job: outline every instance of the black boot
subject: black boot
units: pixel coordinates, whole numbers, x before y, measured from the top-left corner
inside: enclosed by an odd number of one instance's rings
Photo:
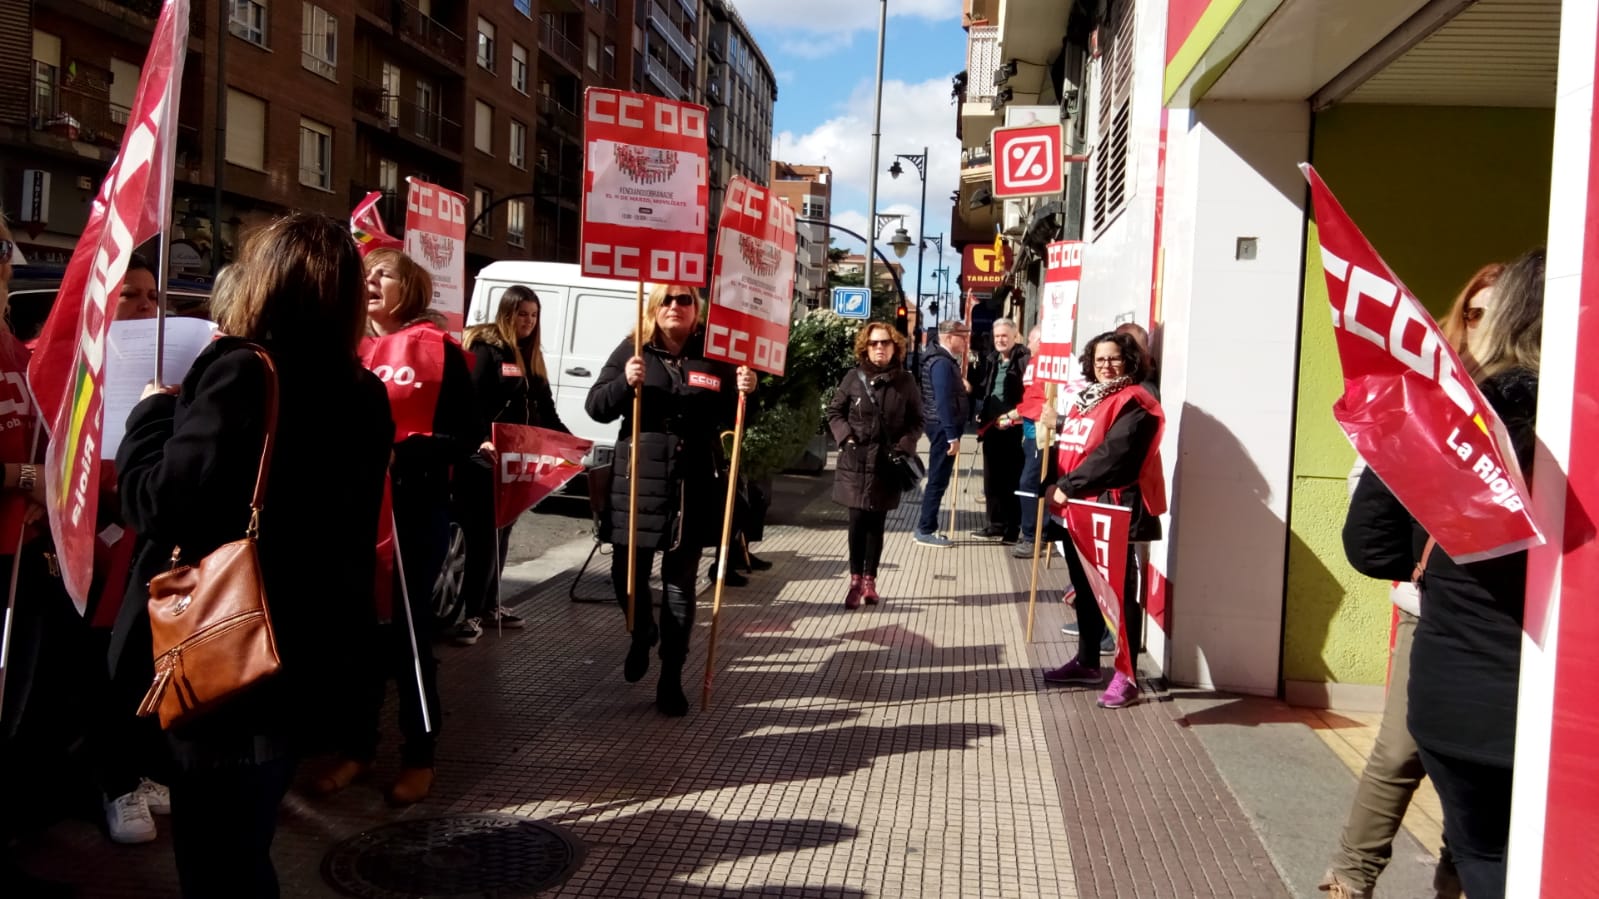
[[[749,548],[748,542],[741,536],[740,541],[745,570],[750,572],[770,570],[773,566],[771,562],[757,557]]]
[[[671,717],[684,717],[689,710],[689,704],[681,686],[681,676],[682,660],[672,661],[663,660],[661,671],[657,686],[657,709],[664,715]]]
[[[637,622],[624,666],[624,679],[631,684],[641,680],[649,670],[650,651],[656,641],[654,628],[642,622]]]

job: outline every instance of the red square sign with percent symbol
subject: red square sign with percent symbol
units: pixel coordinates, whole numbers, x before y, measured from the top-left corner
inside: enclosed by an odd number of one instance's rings
[[[590,87],[585,94],[585,160],[581,263],[584,276],[702,286],[708,282],[708,250],[707,113],[705,107],[624,91]]]
[[[1063,126],[1058,124],[1020,126],[994,129],[992,133],[993,163],[993,197],[1000,199],[1058,194],[1064,191]]]

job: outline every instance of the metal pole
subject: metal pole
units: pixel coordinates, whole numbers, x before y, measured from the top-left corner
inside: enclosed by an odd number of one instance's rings
[[[215,117],[216,121],[213,154],[213,200],[212,223],[211,272],[213,277],[220,271],[223,240],[221,232],[226,130],[226,105],[227,89],[225,75],[225,54],[230,16],[230,0],[219,0],[217,7],[217,35]]]
[[[865,254],[864,283],[869,293],[873,285],[873,249],[876,239],[877,189],[881,131],[881,111],[886,34],[887,0],[880,0],[880,15],[878,39],[872,141],[870,158],[869,191],[867,217],[871,229]]]
[[[923,266],[926,238],[925,223],[928,157],[928,148],[924,146],[924,150],[918,170],[921,175],[921,203],[919,215],[918,253],[917,260],[917,318],[920,323],[922,310],[921,303],[921,292],[925,286]]]

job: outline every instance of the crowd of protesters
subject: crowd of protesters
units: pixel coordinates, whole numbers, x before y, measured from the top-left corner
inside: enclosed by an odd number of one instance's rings
[[[168,815],[181,891],[185,897],[277,896],[270,851],[281,803],[303,766],[309,794],[327,797],[367,776],[378,754],[386,684],[396,683],[400,766],[385,795],[396,807],[417,803],[431,793],[441,720],[434,638],[473,644],[485,631],[525,624],[499,602],[509,530],[494,523],[495,423],[568,430],[556,413],[539,341],[539,297],[526,287],[507,290],[492,321],[467,331],[464,347],[433,317],[428,271],[397,249],[360,250],[343,222],[297,213],[258,229],[213,284],[215,335],[176,385],[151,382],[127,419],[126,435],[104,467],[91,603],[82,617],[66,593],[44,512],[43,436],[30,403],[6,402],[0,424],[0,575],[18,574],[17,601],[0,739],[0,769],[8,773],[0,822],[0,882],[32,896],[54,895],[59,886],[31,878],[10,859],[12,841],[60,797],[40,783],[73,770],[79,745],[101,795],[108,838],[130,844],[156,839],[155,815]],[[644,676],[650,647],[660,641],[659,710],[675,717],[688,711],[680,680],[695,616],[695,589],[702,548],[720,539],[720,520],[685,500],[727,477],[718,434],[732,422],[736,392],[754,390],[754,373],[703,359],[703,303],[696,288],[662,284],[652,293],[641,355],[625,339],[590,394],[590,413],[603,422],[621,418],[625,461],[636,389],[643,392],[636,615],[625,669],[629,681]],[[137,713],[157,707],[166,678],[152,650],[150,581],[177,565],[195,565],[244,534],[252,536],[279,668],[259,685],[168,726]],[[432,601],[454,519],[468,538],[463,620],[440,635]],[[115,320],[155,318],[161,300],[154,268],[134,254],[115,293]],[[31,352],[0,317],[0,381],[24,384]],[[618,469],[606,534],[626,544],[629,469]],[[647,586],[653,556],[665,553],[666,587],[657,612]],[[0,221],[0,312],[14,243]],[[626,549],[615,554],[617,600],[628,606]]]
[[[493,630],[526,625],[499,600],[510,530],[494,521],[495,423],[569,430],[557,414],[540,342],[541,299],[524,286],[505,290],[491,319],[456,340],[432,314],[429,273],[398,249],[360,251],[343,222],[297,213],[257,230],[213,287],[215,335],[178,384],[150,383],[102,480],[92,600],[81,617],[65,593],[44,512],[43,447],[31,403],[0,404],[0,563],[19,586],[0,731],[0,772],[46,772],[74,742],[85,748],[111,840],[134,843],[155,839],[154,814],[168,815],[183,896],[278,896],[270,852],[280,806],[303,763],[313,797],[348,789],[375,766],[387,683],[397,684],[400,773],[385,789],[392,805],[412,805],[431,794],[442,717],[434,639],[471,645]],[[970,535],[1029,558],[1035,541],[1053,543],[1066,562],[1076,655],[1041,675],[1046,684],[1100,688],[1099,707],[1120,710],[1141,700],[1137,675],[1104,671],[1103,655],[1119,649],[1136,661],[1142,647],[1145,574],[1167,500],[1160,449],[1164,420],[1150,335],[1132,323],[1083,342],[1079,380],[1049,391],[1034,371],[1040,336],[996,320],[991,351],[972,358],[970,325],[943,321],[917,372],[906,371],[906,338],[885,322],[859,328],[852,367],[826,405],[826,430],[839,449],[832,498],[849,509],[847,609],[886,602],[877,582],[890,511],[920,488],[912,543],[948,549],[943,503],[964,452],[981,453],[986,523]],[[1374,472],[1356,464],[1343,543],[1356,570],[1392,583],[1399,627],[1386,713],[1323,889],[1335,899],[1370,897],[1412,794],[1425,775],[1443,800],[1446,845],[1434,890],[1438,899],[1503,897],[1526,554],[1458,564],[1421,529]],[[724,433],[755,374],[705,357],[705,300],[694,286],[660,283],[649,292],[640,329],[618,343],[586,398],[589,418],[618,425],[614,465],[606,476],[599,537],[617,546],[610,579],[628,629],[622,676],[643,681],[657,652],[656,709],[668,717],[689,712],[681,678],[694,627],[703,550],[721,542],[723,505],[691,500],[727,492]],[[135,712],[158,671],[147,604],[150,580],[177,564],[194,564],[243,533],[254,535],[281,671],[251,691],[170,729]],[[1524,473],[1532,463],[1544,257],[1537,251],[1477,273],[1441,322],[1444,333],[1508,429]],[[1038,508],[1074,500],[1116,504],[1131,511],[1120,625],[1112,634],[1069,537]],[[455,520],[467,539],[462,619],[439,633],[432,598]],[[135,255],[116,294],[116,320],[154,318],[160,302],[156,271]],[[0,842],[22,833],[42,787],[7,783]],[[31,352],[0,317],[0,381],[24,381]],[[0,221],[0,312],[14,244]],[[0,875],[40,896],[52,890],[0,860]],[[760,568],[740,535],[732,547],[745,568]]]

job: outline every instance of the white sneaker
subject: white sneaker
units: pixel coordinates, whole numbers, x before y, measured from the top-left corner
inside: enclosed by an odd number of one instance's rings
[[[109,835],[114,842],[121,844],[138,844],[154,841],[157,837],[157,830],[149,809],[141,792],[137,789],[104,804]]]
[[[149,811],[155,815],[167,815],[171,813],[171,798],[169,788],[147,778],[142,778],[139,786],[136,792],[142,796]]]
[[[450,633],[450,638],[455,645],[469,646],[474,644],[482,637],[483,629],[479,618],[472,617],[466,619],[454,627]]]

